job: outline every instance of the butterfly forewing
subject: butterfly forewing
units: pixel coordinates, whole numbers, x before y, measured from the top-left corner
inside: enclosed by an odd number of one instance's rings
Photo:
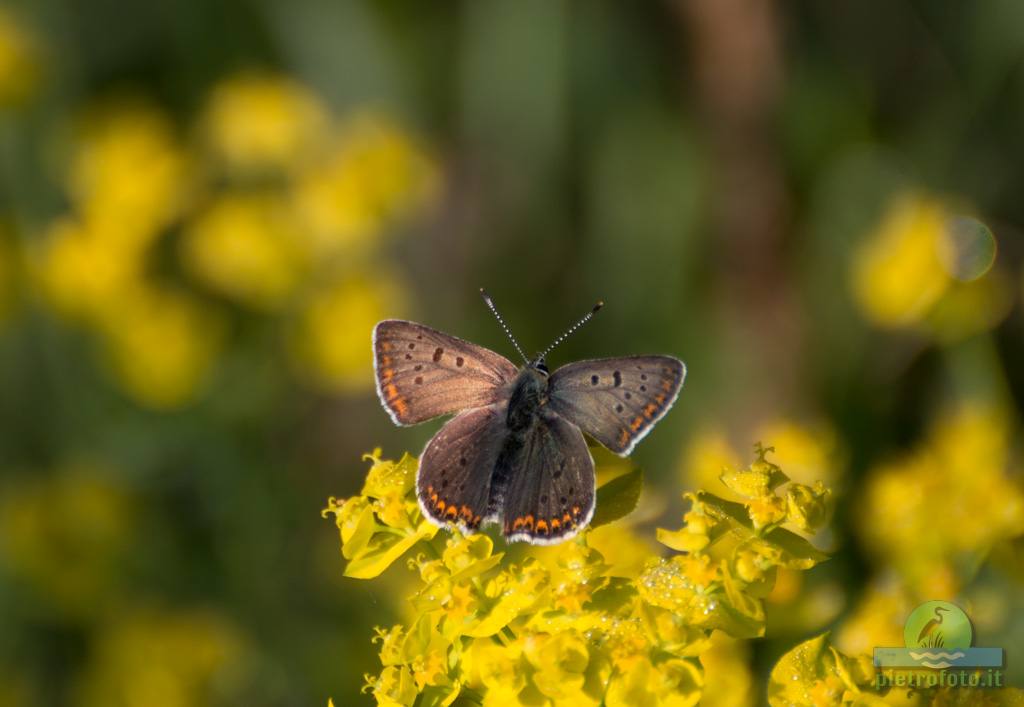
[[[553,544],[574,536],[589,523],[594,511],[595,495],[594,465],[583,436],[578,428],[552,413],[541,413],[532,428],[524,436],[516,454],[498,464],[495,477],[507,477],[507,486],[503,495],[503,531],[508,541],[526,541],[536,544]]]
[[[617,454],[627,455],[674,403],[685,377],[685,365],[676,358],[667,356],[632,356],[626,357],[583,361],[562,366],[551,375],[549,386],[549,407]]]
[[[492,474],[505,437],[505,407],[500,404],[463,412],[444,425],[429,443],[421,456],[417,482],[417,493],[420,506],[425,516],[438,524],[458,524],[468,531],[475,531],[486,517]]]
[[[396,424],[411,425],[439,416],[473,408],[485,407],[499,401],[506,386],[516,375],[517,367],[502,356],[487,349],[416,323],[400,320],[384,320],[376,326],[373,333],[373,346],[377,389],[380,400]]]

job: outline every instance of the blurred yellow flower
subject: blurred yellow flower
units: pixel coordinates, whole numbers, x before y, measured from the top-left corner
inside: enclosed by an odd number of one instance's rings
[[[701,707],[753,707],[756,703],[757,692],[755,688],[753,673],[749,664],[749,651],[746,644],[721,632],[714,632],[707,648],[700,655],[700,662],[704,670],[705,687],[700,701]]]
[[[104,353],[116,380],[124,390],[140,403],[158,409],[177,407],[191,400],[201,387],[220,347],[223,334],[220,320],[191,295],[174,290],[143,286],[126,290],[118,307],[112,309],[102,323]]]
[[[870,552],[885,566],[893,568],[928,598],[953,598],[960,586],[957,568],[962,566],[970,572],[995,543],[1024,534],[1024,490],[1007,473],[1011,426],[1002,410],[978,404],[965,404],[939,417],[924,444],[903,458],[880,464],[870,472],[863,494],[857,529]]]
[[[993,328],[1008,315],[1013,305],[1013,287],[1008,277],[1003,271],[993,269],[982,277],[966,282],[953,282],[929,314],[925,323],[940,341],[954,342]]]
[[[435,166],[407,134],[380,116],[365,114],[347,121],[341,128],[339,137],[320,162],[301,176],[295,184],[295,205],[312,254],[319,256],[336,255],[343,249],[365,245],[393,220],[429,202],[437,190]]]
[[[77,707],[200,707],[207,705],[232,704],[232,691],[241,692],[239,683],[243,677],[245,643],[238,630],[220,616],[201,610],[155,611],[128,608],[116,613],[111,622],[103,624],[92,648],[89,664],[78,680],[72,702]]]
[[[318,385],[340,392],[352,392],[373,389],[371,349],[368,334],[380,319],[395,315],[403,309],[405,295],[397,280],[377,268],[339,280],[316,292],[302,306],[289,345],[300,371]]]
[[[292,294],[300,279],[302,263],[297,241],[296,225],[285,202],[276,195],[268,193],[230,193],[220,195],[189,224],[181,241],[181,252],[184,263],[202,281],[226,295],[250,306],[262,309],[280,308]]]
[[[22,104],[31,97],[38,84],[40,71],[40,59],[37,41],[27,29],[5,8],[0,8],[0,108],[6,108]]]
[[[133,515],[130,500],[110,478],[109,470],[92,464],[79,462],[66,465],[49,476],[34,476],[32,480],[6,485],[0,497],[0,559],[13,575],[31,584],[37,594],[55,605],[58,610],[77,616],[90,616],[104,609],[117,600],[113,589],[119,575],[118,563],[123,560],[132,532]]]
[[[724,430],[717,426],[706,426],[694,436],[684,453],[682,468],[684,482],[691,488],[718,488],[719,479],[724,469],[738,467],[741,463],[741,456],[733,449]]]
[[[944,232],[949,216],[943,205],[934,200],[917,195],[904,195],[894,202],[874,232],[870,234],[855,253],[851,265],[852,287],[855,300],[865,316],[875,323],[887,327],[900,327],[920,321],[948,288],[951,279],[943,264]]]
[[[274,74],[248,73],[224,80],[212,92],[202,120],[204,134],[212,152],[230,168],[241,171],[284,170],[298,166],[322,149],[328,126],[327,113],[319,98],[304,86],[287,76]]]
[[[894,582],[880,584],[876,582],[870,585],[867,592],[862,596],[851,614],[845,618],[835,637],[835,644],[846,652],[852,654],[869,654],[877,646],[899,646],[904,644],[904,626],[907,617],[915,606],[908,595]]]
[[[65,217],[51,224],[44,236],[35,265],[36,278],[50,306],[65,316],[89,323],[99,322],[106,314],[123,303],[123,293],[138,279],[142,267],[141,256],[137,248],[118,247],[107,238],[109,233],[98,231],[89,224]]]
[[[114,249],[133,248],[152,242],[169,223],[180,214],[188,196],[191,183],[187,156],[177,141],[173,125],[166,115],[149,105],[138,103],[99,106],[88,113],[77,128],[68,179],[68,188],[76,209],[101,239]]]

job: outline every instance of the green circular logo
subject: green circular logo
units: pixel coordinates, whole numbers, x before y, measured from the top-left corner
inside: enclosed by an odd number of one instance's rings
[[[907,648],[927,647],[932,648],[970,648],[973,638],[973,631],[969,618],[963,610],[954,604],[943,601],[928,601],[916,608],[907,619],[904,631],[904,637]]]

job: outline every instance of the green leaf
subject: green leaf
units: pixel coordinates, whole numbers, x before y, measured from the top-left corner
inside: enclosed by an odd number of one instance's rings
[[[590,525],[594,528],[616,521],[632,512],[636,508],[643,486],[643,470],[637,469],[621,475],[606,483],[597,490],[596,509]]]

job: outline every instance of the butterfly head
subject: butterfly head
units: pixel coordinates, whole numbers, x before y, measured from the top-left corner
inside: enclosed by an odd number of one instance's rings
[[[527,367],[539,371],[545,376],[550,373],[546,363],[546,356],[558,345],[593,317],[595,313],[603,307],[603,301],[598,301],[589,312],[554,340],[554,342],[532,360],[528,360],[515,338],[497,310],[490,296],[481,287],[480,292],[485,302],[518,352],[522,357]]]

